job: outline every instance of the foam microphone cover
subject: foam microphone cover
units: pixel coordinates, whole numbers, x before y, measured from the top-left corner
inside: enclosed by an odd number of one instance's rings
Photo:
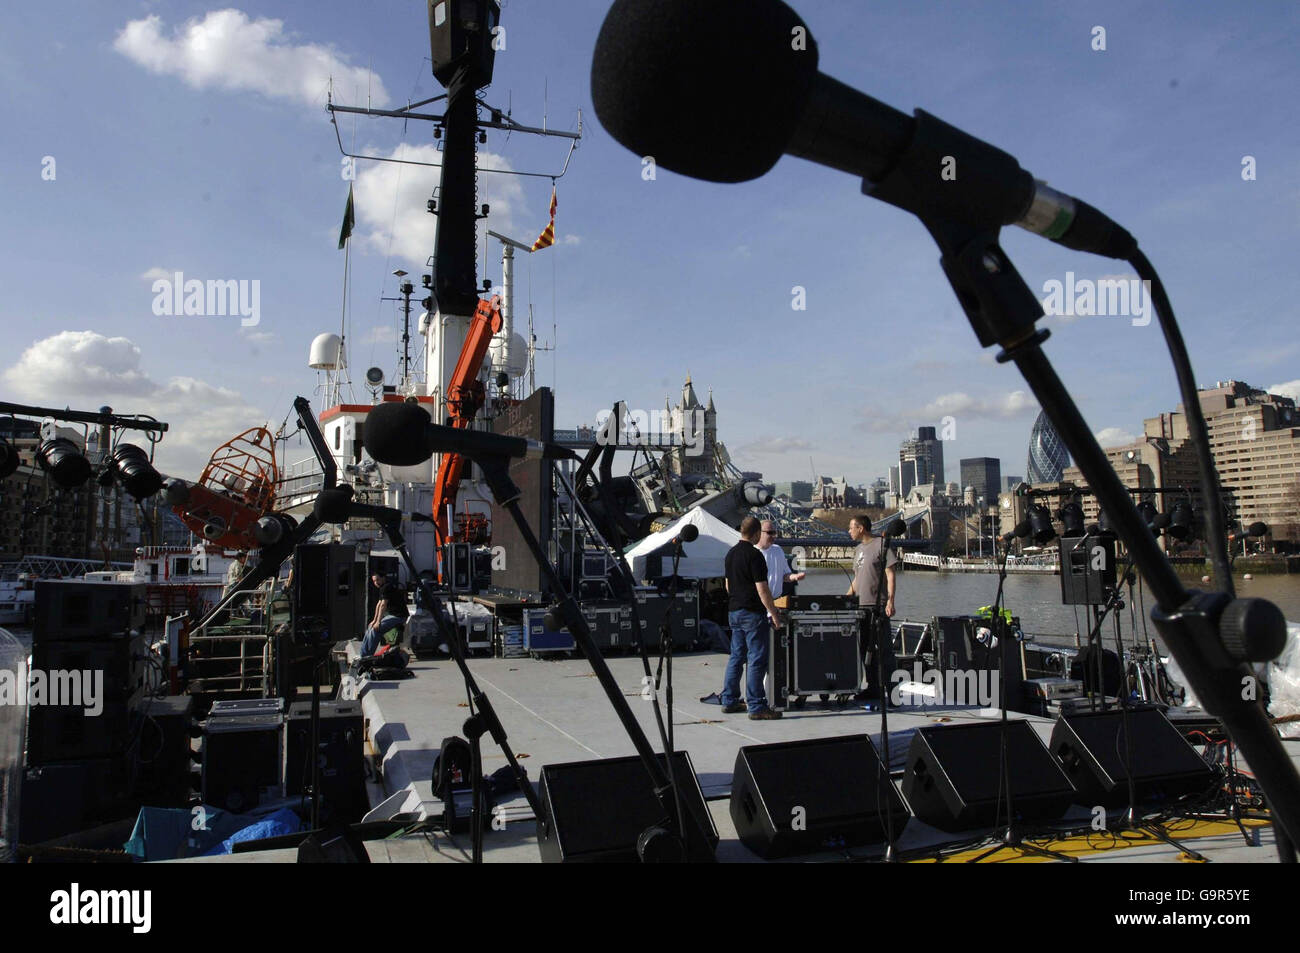
[[[384,402],[373,408],[367,415],[364,426],[363,443],[370,456],[379,463],[397,466],[411,466],[419,464],[430,458],[432,454],[425,447],[424,435],[430,422],[430,416],[418,404],[403,402]]]
[[[691,542],[696,540],[699,535],[699,529],[695,524],[689,523],[682,527],[679,537],[682,542]]]
[[[895,519],[886,530],[886,535],[890,537],[897,537],[903,535],[906,531],[906,524],[904,520],[900,519]]]
[[[592,67],[592,98],[598,119],[611,136],[638,156],[651,156],[657,165],[688,176],[719,182],[738,182],[760,177],[774,166],[792,140],[818,70],[817,46],[799,16],[780,0],[616,0],[605,18],[595,48]]]
[[[332,524],[343,523],[348,520],[350,506],[353,496],[353,489],[349,486],[346,485],[324,490],[319,493],[314,505],[313,510],[315,517],[323,523]]]

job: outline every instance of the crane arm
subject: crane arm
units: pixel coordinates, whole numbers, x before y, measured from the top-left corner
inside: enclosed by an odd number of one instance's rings
[[[500,297],[494,295],[488,300],[480,300],[472,317],[465,342],[446,390],[445,406],[449,425],[458,429],[468,429],[483,404],[485,396],[478,374],[492,339],[502,328],[503,320],[500,308]],[[453,507],[465,467],[465,457],[449,452],[443,456],[435,482],[432,514],[444,541],[449,539],[448,506]]]

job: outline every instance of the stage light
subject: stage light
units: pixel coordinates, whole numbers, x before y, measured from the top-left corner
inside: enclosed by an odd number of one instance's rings
[[[1046,507],[1041,504],[1034,504],[1029,511],[1028,517],[1030,524],[1032,537],[1035,543],[1042,545],[1054,539],[1057,534],[1051,520],[1050,514]]]
[[[1082,507],[1077,503],[1067,503],[1061,508],[1060,515],[1064,530],[1063,535],[1069,537],[1077,537],[1084,534],[1084,515]]]
[[[81,486],[90,478],[92,470],[91,464],[72,441],[63,437],[54,437],[41,443],[36,453],[36,460],[43,471],[62,488],[73,488]]]
[[[1169,536],[1180,541],[1184,541],[1192,537],[1194,518],[1194,514],[1190,505],[1184,501],[1175,505],[1170,514],[1170,524],[1167,531]]]
[[[163,486],[163,478],[150,462],[147,453],[141,448],[132,444],[119,444],[111,454],[111,468],[127,493],[137,500],[142,500],[156,494]]]
[[[0,480],[13,474],[18,468],[20,461],[19,455],[16,449],[4,439],[0,437]]]

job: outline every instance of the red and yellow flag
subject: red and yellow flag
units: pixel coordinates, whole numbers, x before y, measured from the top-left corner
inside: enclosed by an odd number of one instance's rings
[[[550,206],[550,221],[541,234],[534,243],[531,250],[533,252],[550,246],[554,244],[555,236],[555,218],[557,206],[556,193],[555,187],[553,186],[552,196]]]

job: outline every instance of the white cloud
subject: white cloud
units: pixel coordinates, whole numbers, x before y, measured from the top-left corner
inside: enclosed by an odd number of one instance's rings
[[[1102,448],[1116,447],[1134,443],[1138,439],[1136,435],[1116,426],[1103,429],[1095,434],[1097,441]]]
[[[979,419],[1008,419],[1031,414],[1038,410],[1038,404],[1028,391],[1017,390],[998,395],[976,397],[964,392],[953,392],[937,396],[921,408],[898,411],[892,407],[884,412],[871,407],[861,411],[862,420],[857,424],[857,429],[880,433],[890,433],[914,431],[916,427],[937,425],[944,417],[952,417],[961,422]]]
[[[1300,402],[1300,380],[1294,380],[1289,382],[1272,385],[1266,389],[1267,393],[1289,397]]]
[[[155,266],[142,273],[140,276],[141,280],[151,282],[162,279],[167,280],[174,279],[175,271]]]
[[[813,444],[805,439],[789,436],[769,438],[748,443],[739,447],[738,452],[748,455],[772,455],[813,449]]]
[[[396,328],[390,325],[377,325],[372,328],[360,339],[360,343],[364,344],[387,343],[393,343],[398,340],[398,336]]]
[[[153,380],[141,368],[141,349],[127,337],[107,337],[94,331],[63,331],[30,345],[0,377],[7,389],[21,400],[55,406],[77,406],[91,410],[107,404],[122,414],[148,414],[168,423],[170,428],[158,446],[155,461],[161,471],[188,479],[196,479],[212,451],[223,442],[266,419],[264,412],[247,403],[238,392],[188,377],[174,377],[162,384]]]
[[[129,22],[115,38],[115,50],[153,73],[178,76],[193,88],[259,92],[267,96],[312,105],[324,104],[331,78],[345,100],[356,90],[368,91],[372,105],[385,106],[389,97],[380,79],[362,68],[348,65],[344,58],[327,45],[286,43],[283,20],[264,18],[254,20],[238,9],[223,9],[189,20],[166,36],[161,18],[157,14]]]
[[[441,178],[441,167],[362,162],[354,184],[355,209],[359,239],[367,246],[383,254],[389,253],[422,271],[429,256],[433,254],[436,217],[428,213],[426,206]],[[528,240],[516,233],[515,214],[525,206],[523,190],[516,176],[480,172],[478,179],[478,203],[490,205],[489,228],[522,241]],[[441,164],[443,154],[433,145],[397,146],[386,158]],[[479,152],[480,169],[512,169],[507,159],[493,153]],[[485,248],[479,244],[480,272],[482,276]],[[500,259],[494,239],[489,247],[494,259]],[[500,270],[488,264],[487,274],[494,275]],[[480,222],[479,235],[484,234]]]
[[[561,244],[575,246],[581,244],[581,239],[579,236],[572,234],[566,234],[561,241]]]

